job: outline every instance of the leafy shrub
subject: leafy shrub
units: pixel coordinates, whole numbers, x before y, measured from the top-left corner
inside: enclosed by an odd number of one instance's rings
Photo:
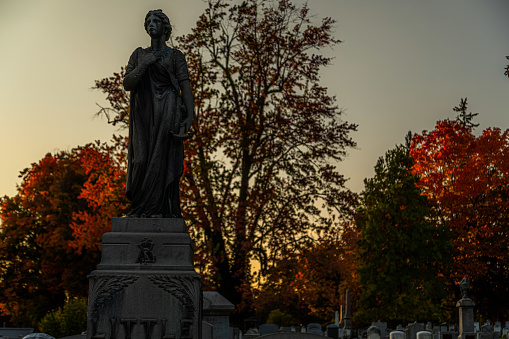
[[[40,331],[57,338],[78,334],[86,330],[87,314],[87,304],[86,299],[74,299],[67,301],[63,308],[56,309],[48,313],[40,322],[38,326]]]

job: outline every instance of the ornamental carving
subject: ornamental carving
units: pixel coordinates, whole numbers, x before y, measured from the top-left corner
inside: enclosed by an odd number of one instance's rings
[[[89,303],[89,318],[94,319],[98,319],[98,312],[102,305],[110,299],[117,293],[136,281],[139,278],[135,276],[92,276],[93,282],[90,292]]]
[[[160,275],[156,275],[152,276],[149,276],[150,281],[163,290],[178,299],[186,311],[189,318],[194,318],[195,312],[198,305],[195,304],[193,296],[200,292],[196,290],[195,283],[197,279],[193,277]],[[201,281],[200,283],[200,287],[201,289]]]

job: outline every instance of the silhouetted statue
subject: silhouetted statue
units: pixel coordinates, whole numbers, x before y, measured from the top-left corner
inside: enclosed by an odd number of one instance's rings
[[[128,160],[126,195],[131,202],[131,211],[127,217],[181,217],[179,193],[179,181],[183,171],[183,140],[191,136],[185,134],[190,128],[193,117],[193,97],[185,57],[181,52],[166,45],[172,30],[168,17],[160,10],[152,10],[146,15],[144,26],[151,39],[151,46],[147,48],[137,48],[130,57],[123,84],[125,89],[131,92],[130,103]]]

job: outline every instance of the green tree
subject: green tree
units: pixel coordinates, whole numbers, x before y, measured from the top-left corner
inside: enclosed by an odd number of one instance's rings
[[[451,248],[449,235],[445,228],[439,227],[431,222],[427,199],[416,185],[418,178],[410,173],[414,161],[409,154],[410,133],[406,145],[400,145],[389,151],[379,159],[375,167],[375,177],[365,180],[365,189],[362,195],[363,204],[356,218],[356,224],[359,234],[359,242],[360,266],[358,270],[362,293],[354,315],[357,321],[366,324],[379,319],[389,321],[444,320],[444,310],[439,307],[446,296],[445,285],[440,277],[442,265],[449,262]]]
[[[87,303],[85,298],[67,300],[64,306],[51,311],[42,318],[38,325],[39,331],[50,335],[57,338],[79,334],[86,330],[87,324]]]

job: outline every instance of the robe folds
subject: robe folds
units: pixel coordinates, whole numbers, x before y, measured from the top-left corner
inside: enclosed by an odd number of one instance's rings
[[[181,217],[179,194],[179,181],[183,171],[183,141],[172,136],[179,133],[181,124],[185,116],[186,112],[182,102],[179,82],[189,80],[186,61],[183,54],[179,51],[168,47],[161,58],[147,67],[135,88],[131,91],[129,121],[128,168],[127,172],[126,195],[131,202],[131,211],[128,216],[135,217]],[[138,48],[131,55],[126,71],[126,75],[133,71],[138,65],[145,53],[151,53],[150,48],[144,49]]]

